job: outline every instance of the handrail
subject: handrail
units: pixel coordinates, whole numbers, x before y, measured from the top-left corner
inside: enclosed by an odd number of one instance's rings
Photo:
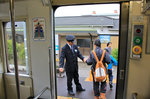
[[[133,93],[133,95],[132,93],[133,99],[137,99],[137,93]]]
[[[34,98],[32,99],[38,99],[45,91],[49,89],[50,88],[46,87]]]
[[[17,95],[17,99],[20,99],[20,93],[19,78],[18,68],[17,57],[16,43],[16,39],[15,26],[15,22],[14,7],[14,2],[16,1],[12,0],[9,0],[10,14],[11,28],[12,34],[12,38],[13,44],[12,42],[13,46],[13,51],[14,61],[15,73],[16,87]]]

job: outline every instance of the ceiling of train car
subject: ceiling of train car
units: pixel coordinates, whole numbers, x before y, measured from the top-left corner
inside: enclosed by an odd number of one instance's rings
[[[90,4],[103,3],[111,3],[115,2],[128,1],[135,1],[133,0],[52,0],[52,4],[53,6],[66,5],[80,4]],[[138,0],[136,0],[136,1],[137,1]]]
[[[4,3],[10,1],[8,0],[0,0],[0,3]],[[13,0],[16,1],[25,1],[23,0]]]
[[[9,0],[0,0],[0,3],[7,2]]]
[[[49,1],[52,1],[52,5],[55,6],[59,5],[57,6],[62,5],[68,5],[81,4],[89,4],[102,3],[111,3],[115,2],[128,1],[142,1],[140,0],[51,0]],[[0,0],[0,3],[8,2],[10,0]],[[41,0],[42,1],[48,2],[49,0]],[[23,0],[13,0],[16,1],[25,1]]]

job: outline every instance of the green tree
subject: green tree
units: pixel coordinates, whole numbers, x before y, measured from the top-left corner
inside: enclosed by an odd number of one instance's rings
[[[23,65],[25,64],[25,50],[24,43],[19,44],[21,43],[16,43],[16,47],[18,59],[19,63]],[[8,56],[8,60],[11,62],[13,58],[13,53],[12,40],[7,40]]]
[[[118,62],[118,48],[116,48],[112,50],[111,54]]]
[[[18,51],[19,55],[19,59],[21,59],[23,65],[24,63],[25,65],[25,50],[24,43],[20,44],[20,51]]]
[[[11,61],[9,60],[13,59],[13,49],[12,44],[12,40],[7,40],[7,44],[8,52],[8,60]]]

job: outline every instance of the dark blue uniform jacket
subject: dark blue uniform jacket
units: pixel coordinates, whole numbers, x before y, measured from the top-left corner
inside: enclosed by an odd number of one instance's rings
[[[59,60],[59,67],[62,68],[64,67],[64,59],[66,59],[65,66],[66,73],[67,72],[72,72],[77,71],[78,73],[78,57],[82,60],[85,58],[83,57],[78,49],[79,48],[75,45],[73,45],[73,50],[70,48],[68,44],[67,44],[62,48],[61,53]]]

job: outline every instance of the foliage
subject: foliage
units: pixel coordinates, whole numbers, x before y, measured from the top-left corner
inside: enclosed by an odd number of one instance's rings
[[[24,43],[20,44],[17,44],[17,50],[19,57],[19,59],[24,60],[25,58],[25,50]]]
[[[118,62],[118,48],[116,48],[112,50],[111,54]]]
[[[18,59],[19,63],[23,65],[25,64],[25,50],[24,43],[20,44],[21,43],[16,43],[16,47]],[[13,58],[13,51],[12,40],[7,40],[8,56],[8,60],[11,62]]]
[[[7,44],[8,52],[8,60],[14,59],[13,58],[13,51],[12,44],[12,40],[7,40]]]

